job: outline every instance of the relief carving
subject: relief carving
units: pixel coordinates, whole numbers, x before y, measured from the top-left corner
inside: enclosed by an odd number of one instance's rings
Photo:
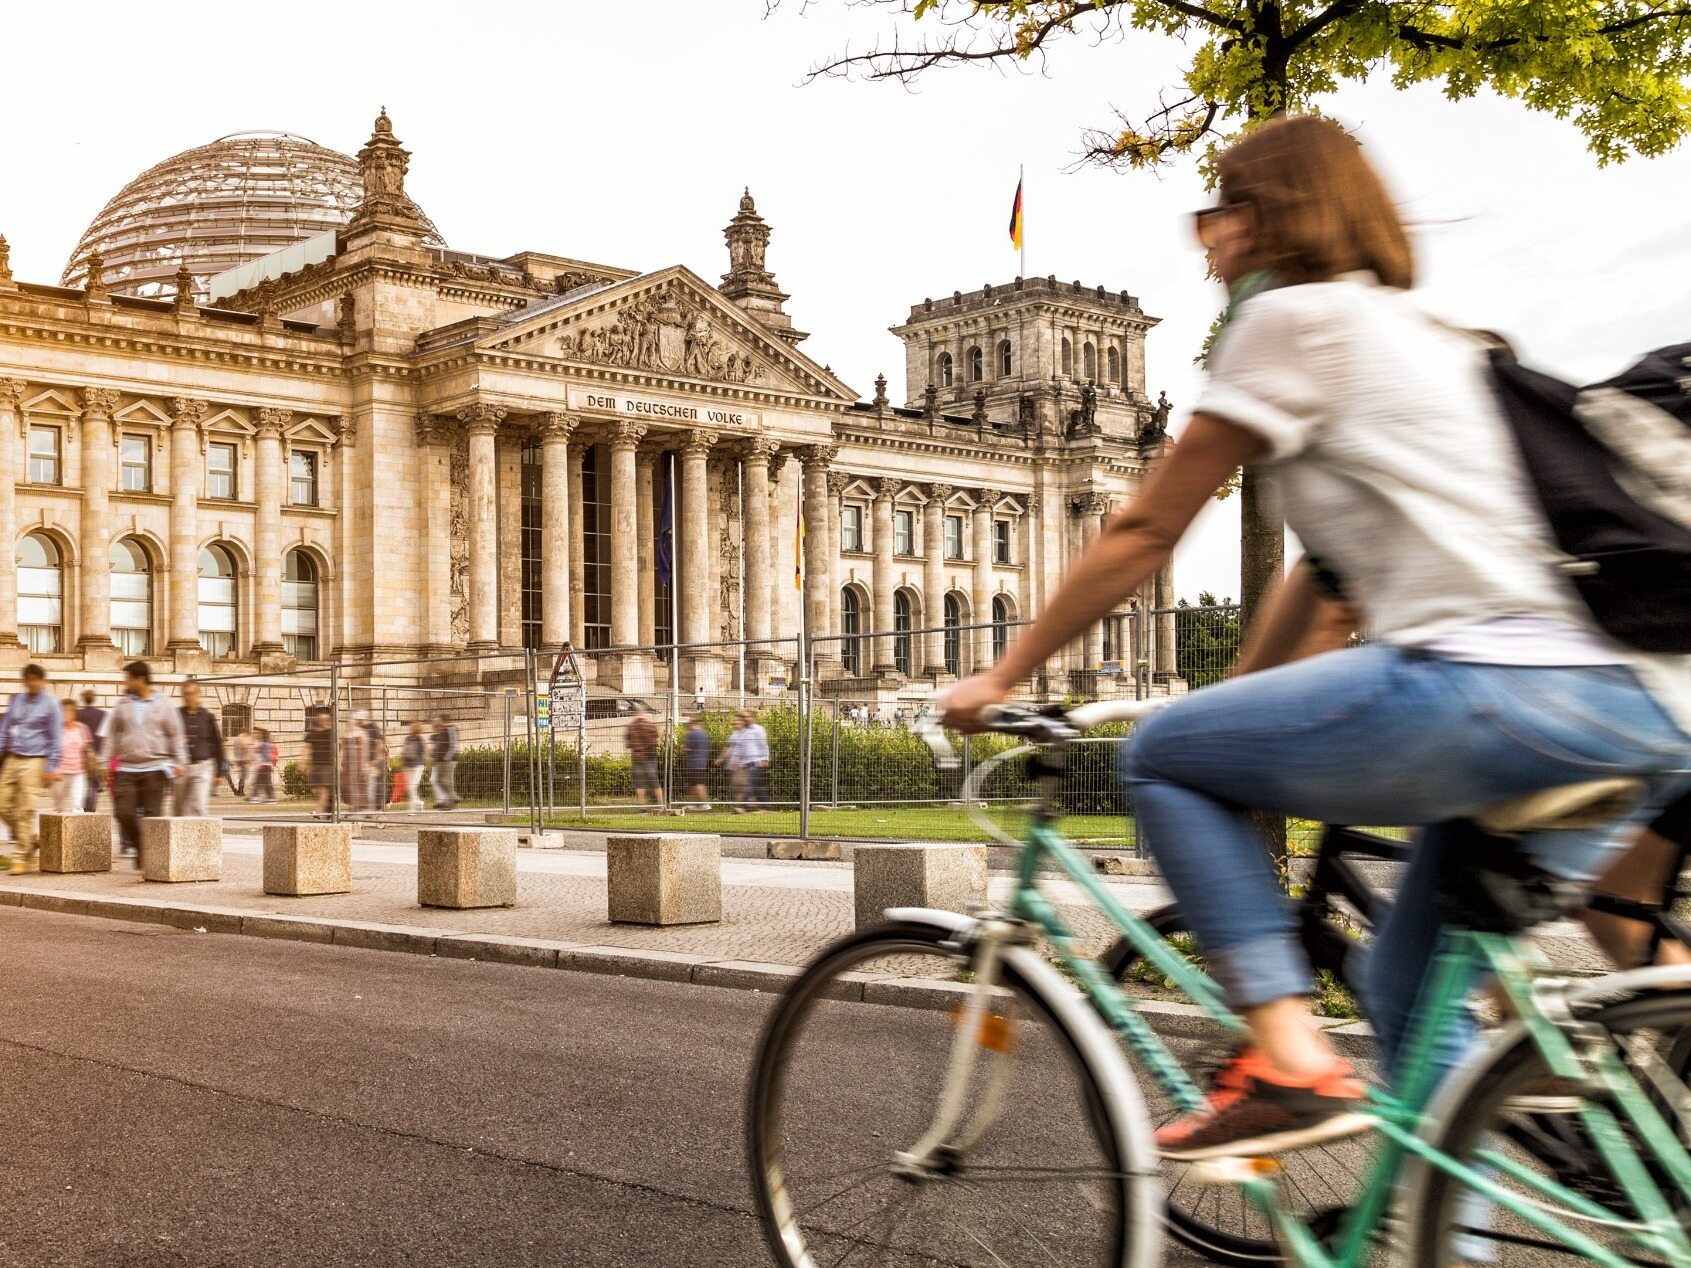
[[[718,502],[721,509],[718,556],[720,631],[718,637],[724,641],[738,638],[740,575],[741,510],[737,472],[732,464],[724,464],[717,469],[719,484]]]
[[[449,596],[451,639],[456,644],[467,644],[469,640],[468,597],[467,593],[468,577],[469,525],[467,490],[468,484],[468,438],[461,433],[456,436],[449,454],[449,521],[448,544],[450,584]]]
[[[636,299],[599,324],[558,337],[559,355],[568,359],[663,372],[731,383],[753,383],[762,376],[750,353],[739,350],[714,328],[706,310],[682,289],[673,285]]]

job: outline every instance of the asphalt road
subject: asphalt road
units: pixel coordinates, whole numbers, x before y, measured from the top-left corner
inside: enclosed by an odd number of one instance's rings
[[[362,1265],[743,1266],[768,1263],[751,1210],[741,1150],[741,1106],[749,1055],[770,997],[754,993],[223,936],[7,909],[0,916],[5,975],[0,1010],[0,1265],[115,1268]]]

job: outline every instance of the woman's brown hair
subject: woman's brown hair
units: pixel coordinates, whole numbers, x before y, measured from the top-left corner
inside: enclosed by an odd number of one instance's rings
[[[1225,151],[1217,161],[1223,202],[1250,205],[1256,212],[1256,239],[1250,267],[1272,271],[1285,284],[1327,281],[1350,271],[1371,270],[1384,285],[1407,289],[1414,281],[1413,251],[1393,202],[1356,140],[1333,122],[1316,116],[1282,116],[1267,122]]]

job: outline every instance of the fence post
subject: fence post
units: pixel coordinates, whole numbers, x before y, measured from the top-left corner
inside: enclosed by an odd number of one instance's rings
[[[340,710],[338,672],[338,664],[330,663],[330,697],[332,761],[331,780],[330,817],[332,822],[340,822],[341,789],[340,784],[340,728],[339,724]]]
[[[511,699],[512,689],[507,688],[505,693],[503,730],[504,746],[503,803],[504,814],[510,815],[511,810],[511,765],[512,731]]]
[[[841,701],[835,700],[832,707],[831,747],[830,756],[830,794],[829,803],[831,807],[837,809],[839,805],[839,770],[841,735]]]
[[[812,684],[812,652],[808,632],[801,632],[798,641],[798,685],[799,728],[798,834],[801,841],[809,838],[811,754]]]

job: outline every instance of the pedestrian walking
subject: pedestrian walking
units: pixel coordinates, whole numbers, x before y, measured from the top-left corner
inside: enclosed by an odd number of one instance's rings
[[[689,719],[682,741],[683,773],[683,783],[689,787],[691,799],[703,810],[710,810],[707,781],[710,764],[710,739],[701,716],[695,715]]]
[[[767,732],[756,722],[751,710],[742,710],[735,718],[735,729],[717,763],[729,770],[736,813],[745,813],[763,801],[766,795],[763,785],[769,759]]]
[[[123,855],[140,867],[141,820],[161,815],[168,783],[185,771],[187,760],[186,739],[180,713],[154,691],[150,667],[143,661],[133,661],[125,667],[125,694],[107,720],[102,756],[115,764],[114,804]]]
[[[274,803],[276,799],[274,777],[279,754],[268,730],[264,728],[255,728],[253,736],[252,753],[254,776],[251,793],[247,798],[249,803]]]
[[[36,818],[39,789],[54,784],[62,739],[62,721],[59,703],[45,691],[46,671],[38,664],[30,663],[20,672],[23,690],[13,695],[0,722],[0,757],[5,761],[0,770],[0,817],[11,831],[15,852],[10,871],[13,875],[37,869]]]
[[[645,705],[637,705],[634,714],[625,731],[625,741],[631,758],[633,786],[636,803],[646,805],[647,793],[651,795],[653,804],[662,808],[665,802],[657,765],[658,732]]]
[[[455,769],[459,752],[458,730],[445,715],[436,718],[434,730],[430,737],[430,772],[435,809],[453,809],[459,801],[455,785]]]
[[[183,685],[180,715],[187,755],[186,769],[173,786],[173,815],[202,817],[208,814],[210,793],[217,779],[228,770],[222,734],[216,717],[202,705],[202,687],[191,679]]]
[[[350,725],[342,728],[340,739],[340,791],[347,808],[356,812],[369,808],[369,741],[365,727],[356,713]]]
[[[368,752],[368,766],[369,770],[367,804],[371,809],[380,809],[389,803],[390,793],[387,777],[389,773],[389,752],[384,732],[379,723],[362,710],[355,714],[356,723],[364,730]]]
[[[331,713],[326,707],[318,706],[311,711],[305,738],[308,786],[317,803],[318,816],[327,816],[330,812],[334,789],[335,748]]]
[[[423,724],[420,720],[411,722],[402,743],[401,754],[401,764],[406,791],[408,811],[414,813],[423,809],[422,788],[427,752],[427,738]]]
[[[82,812],[87,766],[97,766],[98,762],[89,753],[93,738],[87,727],[79,720],[77,704],[74,698],[66,698],[62,704],[63,728],[59,758],[55,767],[57,778],[52,787],[54,813],[69,814]]]
[[[87,730],[96,753],[93,759],[85,761],[85,780],[82,809],[91,814],[97,807],[100,790],[105,781],[103,764],[97,757],[97,750],[104,735],[107,711],[96,706],[97,694],[91,689],[85,689],[81,695],[81,706],[77,711],[77,719]]]
[[[234,793],[239,797],[247,797],[253,762],[253,748],[255,741],[250,729],[244,727],[228,742],[228,754],[233,775],[232,784]]]

